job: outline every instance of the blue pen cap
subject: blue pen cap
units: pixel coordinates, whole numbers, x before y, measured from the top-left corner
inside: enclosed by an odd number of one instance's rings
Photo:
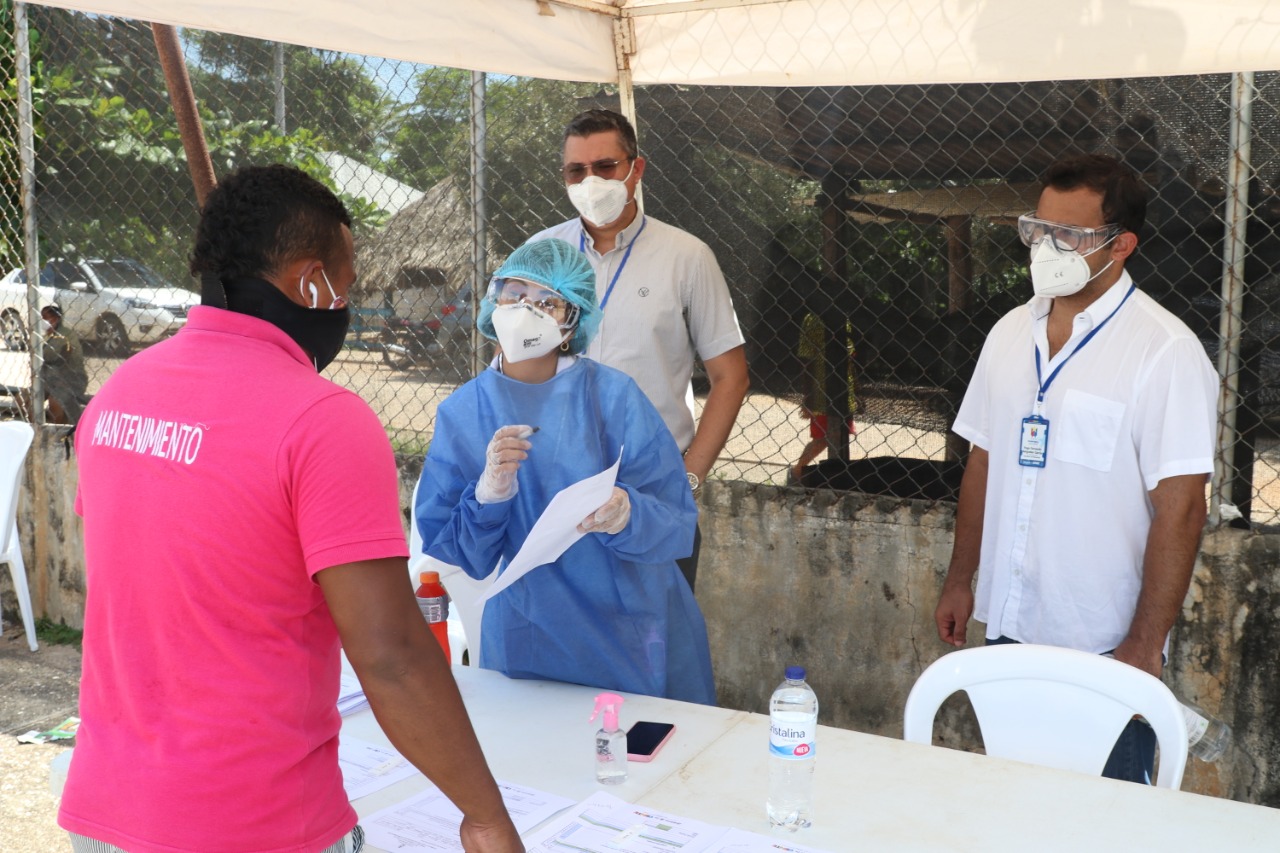
[[[785,671],[785,678],[788,680],[804,680],[806,676],[806,671],[804,667],[800,666],[788,666]]]

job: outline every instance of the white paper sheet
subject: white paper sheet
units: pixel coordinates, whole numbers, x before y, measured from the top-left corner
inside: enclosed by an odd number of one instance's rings
[[[827,851],[793,842],[787,839],[770,837],[737,829],[730,829],[709,849],[707,853],[827,853]]]
[[[715,849],[712,845],[725,835],[724,827],[662,813],[636,806],[602,792],[597,792],[526,840],[526,850],[530,853],[563,853],[568,849],[580,853],[616,853],[623,850],[629,853],[710,853]]]
[[[612,466],[598,474],[584,479],[565,488],[554,496],[527,536],[521,548],[490,587],[483,600],[490,600],[534,569],[553,562],[585,534],[577,532],[577,525],[591,513],[600,508],[610,497],[615,484],[623,449],[620,449],[619,457]]]
[[[343,784],[349,800],[355,800],[409,777],[418,775],[419,771],[391,747],[377,745],[355,738],[344,736],[340,738],[338,754],[339,764],[343,777]]]
[[[358,679],[353,673],[348,670],[344,653],[343,659],[344,667],[340,676],[340,690],[337,702],[337,710],[344,717],[368,707],[368,703]]]
[[[398,853],[462,853],[463,849],[458,836],[462,815],[452,803],[434,786],[429,790],[360,820],[367,842],[374,847]],[[498,785],[509,814],[518,831],[523,833],[565,808],[574,804],[572,800],[499,780]]]

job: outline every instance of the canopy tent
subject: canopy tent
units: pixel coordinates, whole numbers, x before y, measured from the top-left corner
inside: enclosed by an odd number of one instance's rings
[[[308,0],[39,0],[46,5],[342,51],[494,73],[589,82],[664,83],[794,86],[1030,81],[1177,75],[1274,69],[1280,26],[1272,0],[1098,0],[1085,4],[1065,4],[1058,0]]]

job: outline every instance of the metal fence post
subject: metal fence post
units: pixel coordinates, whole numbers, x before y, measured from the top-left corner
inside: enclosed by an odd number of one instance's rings
[[[43,351],[38,345],[40,314],[38,283],[40,266],[35,198],[36,189],[34,139],[34,122],[29,29],[26,3],[16,3],[14,7],[15,39],[18,98],[19,151],[23,224],[24,261],[27,275],[27,307],[28,351],[30,355],[31,377],[30,394],[31,422],[39,432],[44,423],[41,371]]]
[[[1222,310],[1220,316],[1220,346],[1217,358],[1218,371],[1222,379],[1218,405],[1219,433],[1215,458],[1214,483],[1210,499],[1209,522],[1213,525],[1220,524],[1222,504],[1229,502],[1232,479],[1238,474],[1232,464],[1233,451],[1238,437],[1236,426],[1237,412],[1240,402],[1240,351],[1243,332],[1244,273],[1247,250],[1246,234],[1249,214],[1248,189],[1252,169],[1251,161],[1252,107],[1254,91],[1254,77],[1252,71],[1233,74],[1231,92],[1230,145],[1226,202],[1222,289]]]
[[[470,161],[470,186],[472,217],[472,318],[478,317],[480,301],[487,287],[488,269],[486,183],[485,177],[487,137],[486,104],[486,73],[473,71],[471,75],[470,98],[471,132]],[[482,355],[485,341],[473,324],[470,331],[471,347],[471,376],[478,375],[485,366]]]

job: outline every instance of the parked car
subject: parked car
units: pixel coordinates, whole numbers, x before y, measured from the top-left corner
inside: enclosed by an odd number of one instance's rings
[[[49,261],[41,270],[38,289],[40,306],[56,301],[63,309],[64,321],[85,340],[95,344],[104,355],[127,357],[133,346],[152,343],[176,332],[185,322],[189,308],[200,303],[196,293],[173,285],[147,266],[135,260],[122,258],[69,260],[60,258]],[[27,319],[27,277],[24,269],[19,268],[0,278],[0,334],[8,350],[24,349],[28,340]]]
[[[470,361],[472,320],[471,285],[465,285],[437,310],[431,301],[435,294],[424,289],[401,288],[387,291],[384,295],[383,329],[380,343],[384,362],[394,370],[403,370],[448,364],[463,372]]]

